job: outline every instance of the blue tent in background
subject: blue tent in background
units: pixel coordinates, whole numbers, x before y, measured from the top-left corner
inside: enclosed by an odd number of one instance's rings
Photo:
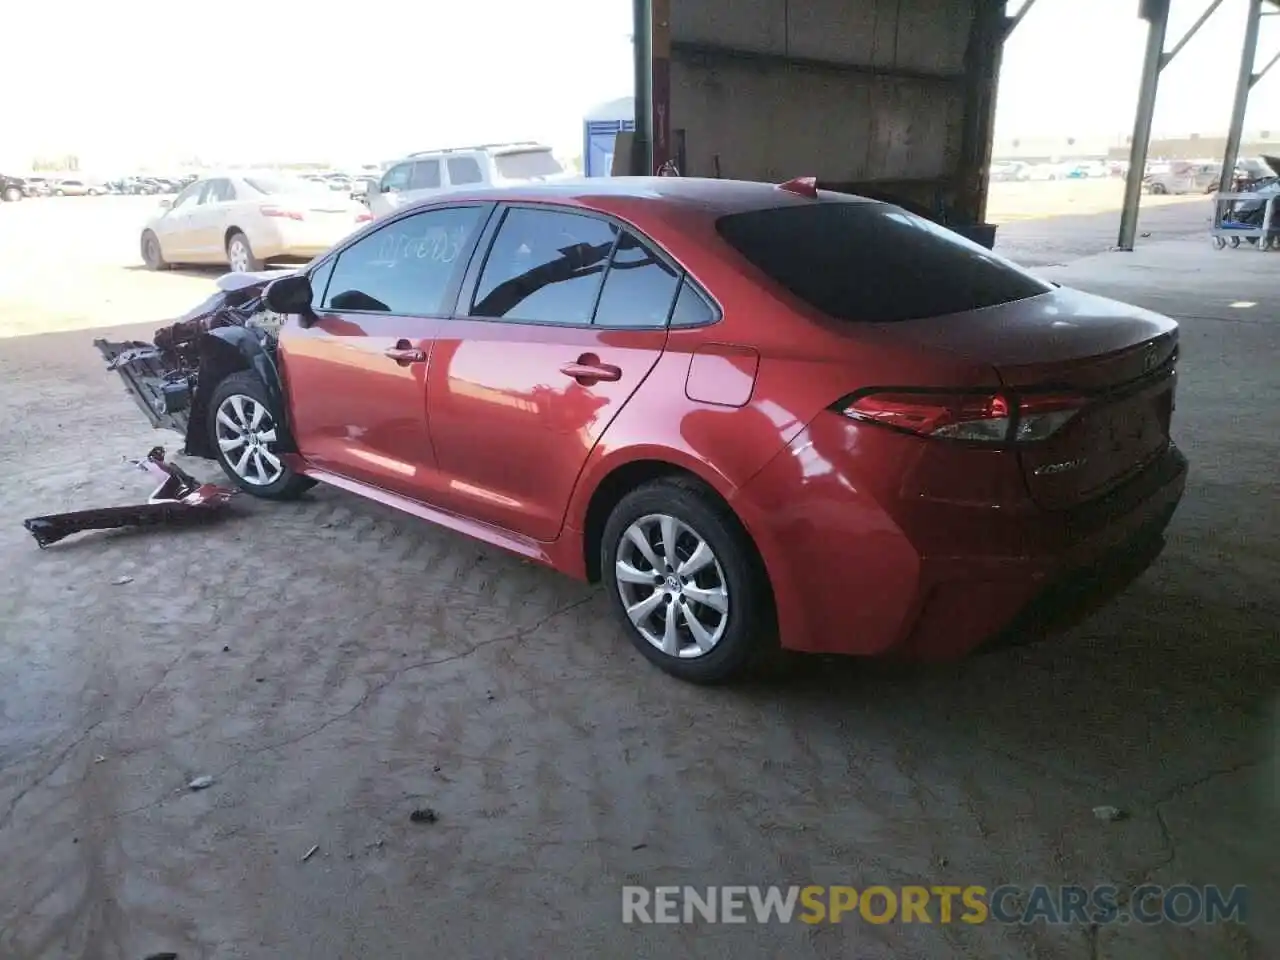
[[[634,98],[627,97],[605,103],[591,111],[584,120],[583,172],[586,177],[608,177],[612,168],[616,137],[621,132],[633,132],[635,128],[634,117]]]

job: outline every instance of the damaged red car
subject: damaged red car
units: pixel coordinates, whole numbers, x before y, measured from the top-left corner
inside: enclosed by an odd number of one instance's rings
[[[1186,461],[1170,438],[1178,354],[1177,324],[1153,312],[1050,284],[938,225],[886,203],[817,190],[810,180],[774,185],[717,180],[624,178],[449,194],[399,211],[364,228],[298,273],[229,278],[210,301],[158,334],[153,344],[99,343],[154,423],[184,432],[187,454],[216,459],[240,488],[262,498],[293,498],[318,481],[379,501],[584,579],[604,581],[619,620],[640,652],[664,670],[690,681],[724,681],[769,648],[933,659],[960,655],[1022,624],[1054,594],[1115,569],[1113,588],[1151,561],[1185,486]]]

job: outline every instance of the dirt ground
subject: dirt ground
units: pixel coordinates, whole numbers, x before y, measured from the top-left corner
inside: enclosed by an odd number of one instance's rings
[[[1280,581],[1277,374],[1280,255],[1211,251],[1203,238],[1154,242],[1132,255],[1102,254],[1047,271],[1061,281],[1122,296],[1183,318],[1184,359],[1175,431],[1194,468],[1161,560],[1118,600],[1066,635],[927,671],[804,658],[775,680],[722,691],[683,686],[647,666],[608,619],[601,592],[326,487],[295,505],[239,501],[229,522],[204,530],[88,535],[39,552],[19,521],[35,514],[142,499],[148,480],[120,464],[158,441],[90,345],[94,335],[143,337],[209,290],[209,274],[149,274],[134,268],[143,202],[108,197],[0,205],[0,709],[0,960],[137,960],[168,950],[185,960],[469,957],[1104,958],[1265,958],[1280,944],[1277,859]],[[1248,923],[1207,926],[939,924],[623,925],[623,884],[1087,885],[1248,884]],[[1099,804],[1124,811],[1115,823],[1094,817]],[[409,821],[424,806],[439,813],[434,824]],[[199,460],[185,466],[212,479],[217,469]],[[214,784],[196,793],[185,786],[202,774]]]

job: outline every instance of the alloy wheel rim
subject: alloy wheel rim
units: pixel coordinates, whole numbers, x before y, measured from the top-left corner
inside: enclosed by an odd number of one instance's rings
[[[152,236],[148,236],[144,242],[144,257],[149,264],[157,263],[159,259],[158,254],[158,240]]]
[[[614,573],[618,592],[631,624],[653,647],[673,658],[692,659],[711,653],[723,638],[729,622],[730,598],[724,571],[709,543],[687,523],[667,514],[649,514],[634,521],[625,531],[618,546]]]
[[[274,419],[264,404],[246,395],[231,395],[219,405],[215,420],[216,441],[226,463],[238,477],[253,486],[268,486],[277,481],[284,472],[284,465],[273,449],[278,439],[278,434]]]
[[[233,272],[247,272],[248,264],[248,251],[243,242],[239,240],[235,240],[230,244],[229,261]]]

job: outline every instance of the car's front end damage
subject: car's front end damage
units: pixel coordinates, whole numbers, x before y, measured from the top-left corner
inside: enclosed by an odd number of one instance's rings
[[[276,336],[281,318],[268,309],[263,299],[264,288],[271,281],[292,271],[228,274],[218,279],[216,292],[169,325],[157,331],[152,342],[94,340],[109,367],[120,375],[128,390],[154,427],[171,429],[184,436],[183,454],[216,460],[210,441],[207,423],[209,397],[217,383],[228,374],[240,370],[252,370],[272,394],[278,394],[280,381],[276,367]]]

